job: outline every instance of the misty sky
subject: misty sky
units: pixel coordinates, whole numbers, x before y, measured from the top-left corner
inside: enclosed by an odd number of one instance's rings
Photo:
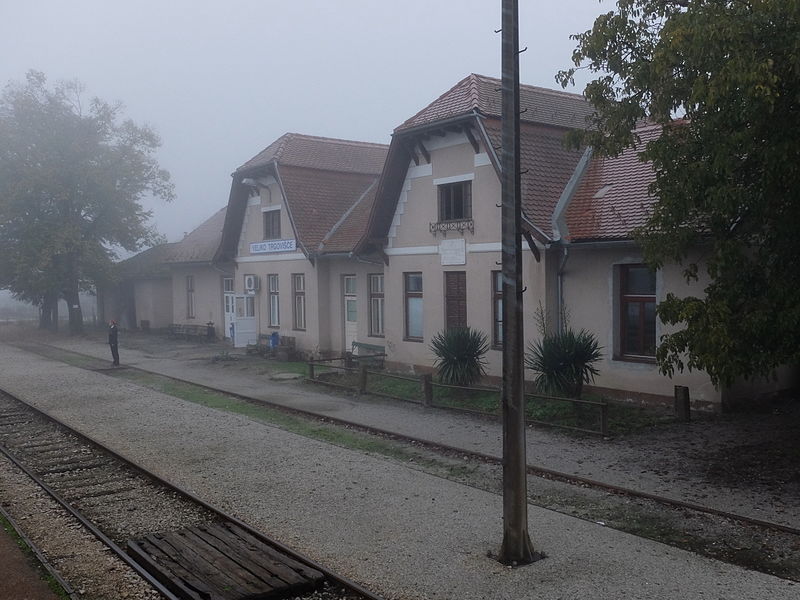
[[[174,242],[227,203],[232,171],[285,132],[388,143],[393,129],[471,72],[500,77],[500,0],[228,0],[24,0],[0,0],[0,83],[23,79],[28,68],[43,71],[51,82],[76,78],[85,84],[88,95],[125,103],[125,116],[152,126],[161,135],[160,164],[171,172],[178,198],[172,203],[148,202],[160,231]],[[520,0],[520,45],[529,49],[520,56],[521,83],[559,89],[553,78],[558,70],[571,66],[570,57],[575,45],[568,35],[589,29],[596,16],[613,8],[610,0]]]

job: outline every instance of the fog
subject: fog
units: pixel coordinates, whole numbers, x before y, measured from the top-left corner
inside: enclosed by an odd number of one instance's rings
[[[149,201],[158,229],[174,242],[227,203],[231,172],[285,132],[388,143],[393,129],[471,72],[500,77],[500,0],[407,0],[400,2],[353,0],[229,0],[138,0],[134,2],[110,2],[106,0],[36,1],[0,0],[0,83],[23,79],[28,68],[43,71],[51,82],[76,78],[86,85],[88,95],[125,103],[125,116],[154,127],[163,139],[158,161],[173,174],[177,197],[174,202]],[[569,65],[574,43],[568,35],[589,29],[598,13],[610,11],[613,3],[590,0],[522,1],[520,9],[520,45],[529,49],[520,56],[521,82],[556,89],[554,74]]]

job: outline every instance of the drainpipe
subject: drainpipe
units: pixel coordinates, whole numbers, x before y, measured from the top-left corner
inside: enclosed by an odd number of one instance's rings
[[[567,245],[562,245],[563,253],[559,265],[557,275],[557,313],[556,320],[558,332],[563,332],[566,327],[564,316],[563,280],[564,272],[569,255]]]

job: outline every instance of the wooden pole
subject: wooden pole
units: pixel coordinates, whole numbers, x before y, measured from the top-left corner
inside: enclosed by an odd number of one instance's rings
[[[510,565],[528,564],[541,557],[534,552],[528,532],[527,499],[527,481],[524,407],[524,338],[522,313],[521,218],[519,122],[519,81],[518,0],[502,0],[502,207],[501,211],[502,227],[503,330],[502,377],[503,439],[503,540],[499,556],[500,562]]]

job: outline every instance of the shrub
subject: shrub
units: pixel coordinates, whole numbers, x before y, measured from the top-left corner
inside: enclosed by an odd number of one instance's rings
[[[561,394],[574,398],[581,398],[583,383],[590,383],[599,372],[594,365],[603,355],[595,334],[584,329],[577,333],[570,327],[561,332],[543,335],[542,339],[528,344],[525,359],[525,367],[536,373],[535,382],[538,388],[544,393]]]
[[[467,327],[443,330],[433,337],[430,347],[437,357],[434,363],[440,380],[444,383],[452,385],[468,386],[480,381],[485,373],[485,362],[484,357],[489,348],[487,336],[482,332]]]

